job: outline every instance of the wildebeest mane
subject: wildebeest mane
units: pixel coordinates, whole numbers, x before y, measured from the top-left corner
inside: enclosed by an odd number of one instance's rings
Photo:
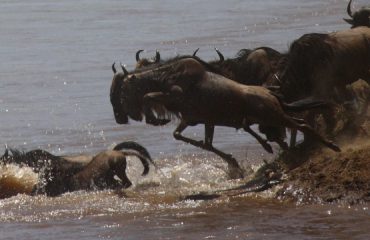
[[[214,72],[219,74],[219,70],[203,60],[196,56],[185,55],[181,56],[176,56],[172,58],[156,63],[146,66],[141,67],[133,70],[129,72],[130,75],[134,75],[139,78],[143,75],[150,78],[155,79],[163,83],[164,87],[162,90],[166,92],[170,91],[171,84],[176,84],[176,80],[181,77],[182,73],[176,70],[179,62],[184,59],[193,59],[200,63],[204,66],[206,71]],[[162,119],[176,119],[180,116],[178,113],[164,107],[165,106],[153,104],[151,107],[157,118]],[[143,105],[140,106],[140,103],[136,101],[132,101],[132,103],[128,107],[132,109],[141,109],[141,115],[144,116]],[[147,87],[139,84],[134,88],[138,89]],[[188,84],[189,87],[193,84],[190,78]]]
[[[33,167],[37,167],[37,166],[42,163],[39,162],[47,160],[53,161],[57,160],[59,158],[51,154],[50,153],[39,149],[28,152],[27,152],[12,148],[8,149],[11,154],[11,156],[8,155],[4,160],[5,163],[10,163],[20,164],[25,163],[29,166]]]
[[[292,43],[286,56],[282,61],[285,63],[279,65],[284,69],[280,69],[281,74],[280,79],[282,82],[282,86],[281,90],[283,94],[294,98],[301,96],[303,97],[311,94],[312,87],[312,74],[316,66],[324,65],[330,61],[334,54],[333,50],[328,40],[328,34],[312,33],[310,34],[306,34],[296,40]]]

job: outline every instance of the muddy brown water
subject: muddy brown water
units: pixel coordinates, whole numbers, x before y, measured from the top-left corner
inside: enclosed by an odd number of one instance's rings
[[[228,57],[234,56],[239,49],[259,47],[264,45],[285,51],[291,41],[305,33],[312,32],[328,32],[348,28],[343,19],[347,1],[341,0],[309,1],[277,0],[255,1],[250,0],[210,1],[191,0],[174,2],[169,0],[149,1],[87,0],[77,1],[5,0],[0,2],[0,143],[26,150],[41,148],[56,154],[96,153],[124,140],[135,140],[147,147],[160,168],[144,178],[140,177],[141,168],[135,159],[130,159],[129,174],[135,186],[126,192],[105,191],[68,193],[56,198],[41,196],[33,197],[23,194],[0,200],[0,239],[278,239],[369,239],[370,210],[368,205],[351,206],[341,205],[303,205],[299,203],[287,203],[272,199],[273,192],[207,201],[184,201],[178,200],[186,194],[238,186],[239,181],[227,179],[226,166],[219,158],[176,141],[172,138],[173,124],[163,127],[152,127],[139,122],[120,126],[115,123],[109,99],[109,89],[112,76],[110,65],[115,61],[122,61],[131,70],[135,64],[134,54],[139,49],[146,49],[142,56],[153,56],[157,48],[164,58],[193,52],[196,48],[200,48],[198,55],[207,60],[218,57],[212,47],[217,47]],[[264,159],[271,160],[273,156],[266,154],[256,141],[244,133],[226,128],[216,128],[215,145],[224,150],[233,153],[245,168],[258,166]],[[10,176],[30,184],[36,178],[28,170],[10,166],[1,170],[2,185]],[[184,133],[199,139],[203,133],[202,127],[193,127]],[[358,7],[369,2],[358,0],[353,6]]]

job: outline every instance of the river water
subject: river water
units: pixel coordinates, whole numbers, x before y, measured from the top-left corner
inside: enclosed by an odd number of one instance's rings
[[[114,61],[126,64],[128,69],[132,69],[135,63],[135,52],[140,49],[145,49],[141,56],[151,57],[159,50],[163,58],[192,53],[196,48],[200,48],[198,55],[206,60],[216,59],[215,46],[227,57],[233,57],[239,49],[268,46],[284,52],[293,40],[305,33],[314,32],[327,32],[349,28],[341,18],[346,17],[346,0],[271,0],[257,1],[247,0],[211,1],[193,0],[183,1],[161,0],[107,0],[53,1],[31,0],[0,0],[0,144],[25,150],[41,148],[58,155],[93,154],[111,147],[121,141],[134,140],[148,148],[160,169],[156,171],[152,170],[148,177],[140,177],[141,166],[133,159],[129,159],[129,176],[135,185],[127,191],[105,191],[68,193],[56,198],[41,196],[32,197],[21,194],[0,201],[0,239],[278,239],[370,239],[370,211],[368,206],[318,205],[305,205],[269,199],[273,192],[207,201],[181,201],[181,195],[236,186],[239,182],[228,178],[225,163],[218,157],[174,140],[172,134],[176,123],[163,127],[156,127],[134,122],[129,125],[116,125],[109,99],[109,90],[112,77],[111,65]],[[245,169],[255,168],[265,160],[269,161],[274,157],[266,154],[256,141],[244,133],[226,128],[216,128],[215,143],[217,147],[233,154]],[[186,135],[196,138],[201,138],[203,131],[202,127],[193,127],[185,131]],[[23,179],[31,173],[14,167],[12,173]],[[355,2],[354,7],[366,5],[366,0]]]

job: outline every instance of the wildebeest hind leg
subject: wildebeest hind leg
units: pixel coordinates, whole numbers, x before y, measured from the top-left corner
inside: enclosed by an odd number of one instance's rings
[[[289,127],[293,129],[296,129],[302,132],[306,135],[306,134],[320,141],[325,145],[333,150],[337,152],[339,152],[341,151],[339,147],[335,144],[332,141],[328,140],[316,132],[313,128],[306,124],[302,123],[300,124],[296,122],[290,117],[286,115],[285,117],[284,115],[285,124]]]
[[[211,145],[204,144],[203,141],[197,141],[193,139],[188,138],[180,134],[186,129],[187,125],[188,126],[186,122],[182,120],[178,126],[175,130],[173,134],[174,138],[192,145],[212,152],[219,156],[228,163],[229,168],[230,166],[230,171],[233,178],[242,178],[243,176],[243,171],[239,164],[238,163],[235,158],[233,158],[231,154],[227,154],[215,148]]]
[[[205,145],[206,145],[211,147],[213,142],[214,130],[214,125],[205,124]]]
[[[264,139],[251,129],[249,125],[245,125],[244,127],[243,125],[243,129],[247,132],[251,134],[264,148],[267,152],[272,153],[273,153],[273,152],[272,148],[270,144],[268,144],[266,139]]]

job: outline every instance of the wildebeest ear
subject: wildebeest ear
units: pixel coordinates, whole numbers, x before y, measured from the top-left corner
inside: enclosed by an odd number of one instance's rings
[[[352,25],[354,24],[354,23],[353,19],[349,19],[343,18],[343,20]]]

